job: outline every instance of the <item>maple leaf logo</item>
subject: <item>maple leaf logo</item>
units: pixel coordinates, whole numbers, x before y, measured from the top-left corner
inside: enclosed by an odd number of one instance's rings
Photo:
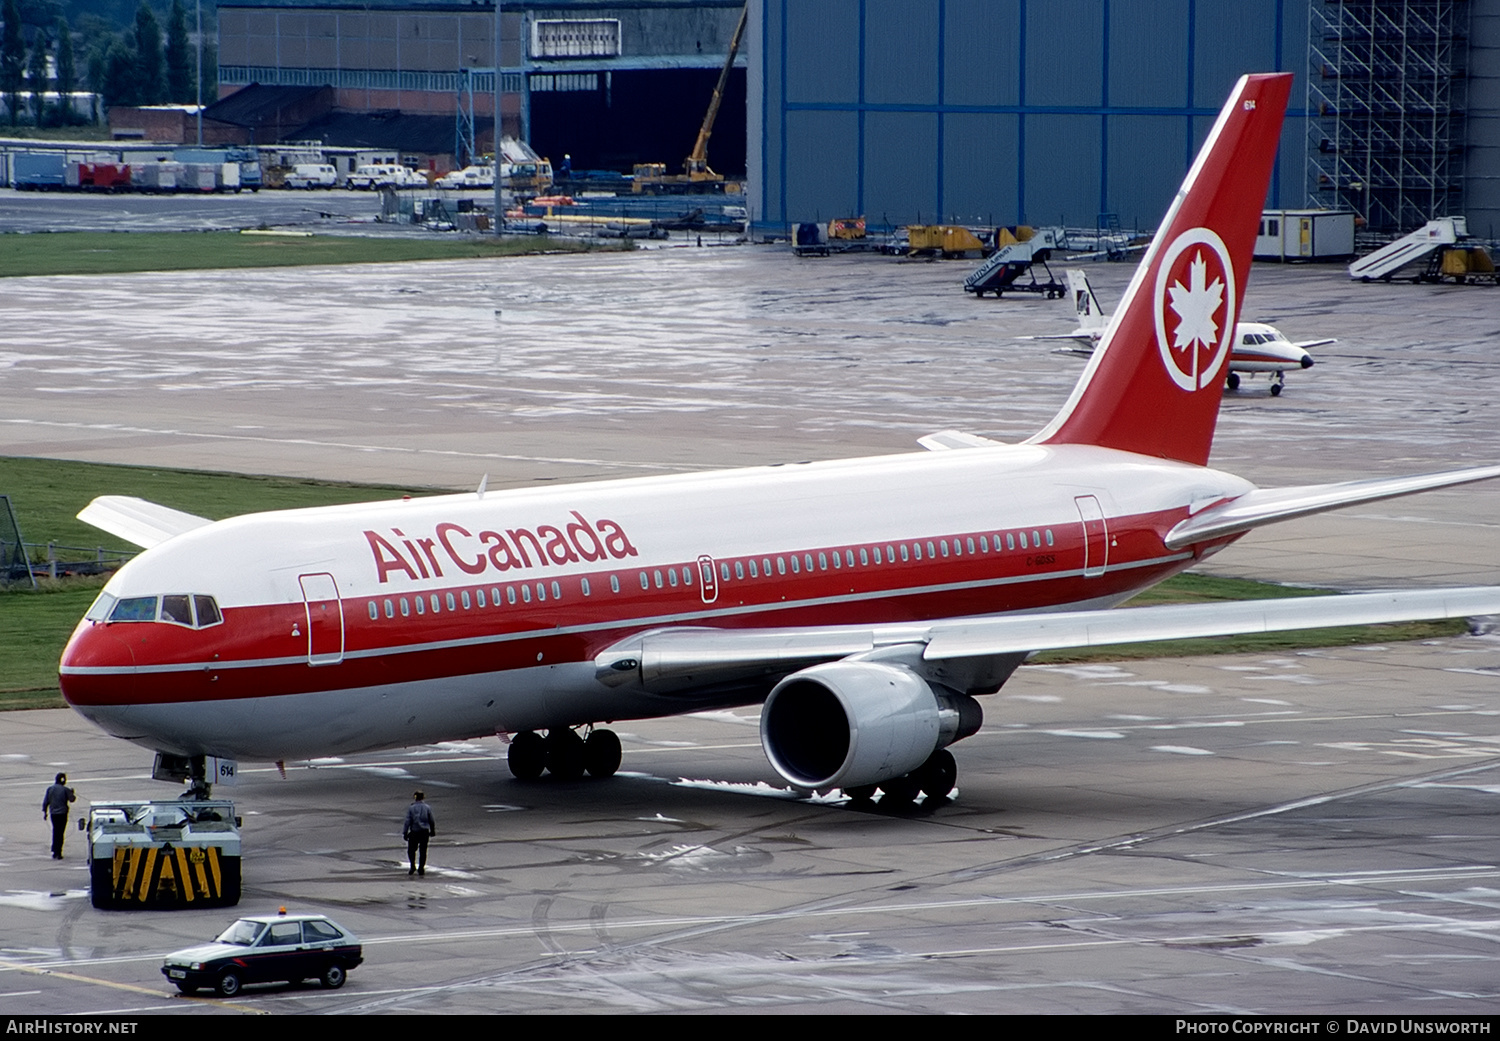
[[[1182,390],[1192,392],[1210,386],[1218,377],[1230,351],[1235,308],[1238,298],[1234,269],[1227,249],[1218,235],[1208,228],[1196,227],[1181,231],[1165,249],[1157,267],[1153,300],[1156,341],[1167,376]],[[1181,259],[1187,261],[1185,270],[1179,263]]]
[[[1206,262],[1200,248],[1191,264],[1187,286],[1177,283],[1169,287],[1170,305],[1179,320],[1174,336],[1173,349],[1211,349],[1217,344],[1219,328],[1213,314],[1223,305],[1225,284],[1217,278],[1210,286],[1206,284]]]

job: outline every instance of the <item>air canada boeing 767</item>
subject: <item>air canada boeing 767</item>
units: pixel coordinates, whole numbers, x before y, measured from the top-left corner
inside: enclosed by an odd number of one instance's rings
[[[980,728],[982,697],[993,693],[1038,649],[1500,612],[1500,588],[1484,587],[1125,610],[1109,609],[1268,522],[1500,475],[1500,467],[1269,490],[1205,465],[1292,76],[1244,76],[1225,105],[1071,396],[1042,432],[1015,445],[949,430],[921,439],[928,452],[825,462],[256,514],[215,522],[126,496],[96,498],[79,516],[146,549],[113,577],[74,633],[61,658],[61,687],[72,707],[109,732],[173,758],[201,790],[212,759],[284,761],[496,734],[510,735],[509,764],[517,777],[608,775],[620,765],[620,741],[600,723],[764,702],[760,736],[771,765],[790,785],[896,799],[947,794],[957,774],[949,746]]]

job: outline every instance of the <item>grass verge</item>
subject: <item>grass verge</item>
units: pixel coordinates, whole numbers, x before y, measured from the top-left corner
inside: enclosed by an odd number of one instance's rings
[[[70,274],[109,274],[134,272],[399,262],[425,260],[486,258],[550,252],[579,252],[594,249],[619,249],[541,236],[444,238],[440,239],[392,238],[316,235],[310,237],[243,235],[236,232],[164,232],[158,233],[64,232],[4,235],[0,252],[0,277]]]
[[[393,498],[433,490],[20,458],[0,457],[0,492],[11,496],[23,534],[28,541],[87,547],[100,543],[102,535],[74,517],[96,494],[134,495],[214,519],[252,512]],[[43,583],[43,588],[0,591],[0,709],[63,707],[56,680],[56,662],[67,639],[104,582],[100,578],[75,578]],[[1462,619],[1173,641],[1044,653],[1034,660],[1040,663],[1087,662],[1217,653],[1281,653],[1305,648],[1354,645],[1461,635],[1467,629]],[[1267,583],[1189,574],[1176,576],[1130,601],[1132,606],[1329,595],[1323,591],[1290,588]],[[102,536],[107,549],[118,541]]]

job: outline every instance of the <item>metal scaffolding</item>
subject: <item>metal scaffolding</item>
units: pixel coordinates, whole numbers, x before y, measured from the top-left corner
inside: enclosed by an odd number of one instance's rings
[[[1311,0],[1309,7],[1307,189],[1310,203],[1330,209],[1349,209],[1364,217],[1370,230],[1397,233],[1413,230],[1433,218],[1462,214],[1464,138],[1469,7],[1466,0]]]

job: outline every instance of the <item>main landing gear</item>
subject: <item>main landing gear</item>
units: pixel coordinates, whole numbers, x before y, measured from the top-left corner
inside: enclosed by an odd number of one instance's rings
[[[952,792],[956,783],[957,770],[955,758],[947,749],[939,749],[932,754],[922,766],[908,774],[873,785],[856,786],[844,790],[854,804],[871,802],[878,791],[881,795],[880,805],[892,807],[907,805],[914,801],[918,793],[922,794],[930,801],[944,798]]]
[[[595,778],[607,778],[616,772],[621,763],[622,751],[619,737],[612,730],[589,728],[586,737],[570,727],[552,729],[544,736],[533,731],[519,733],[512,739],[508,754],[508,766],[518,780],[535,780],[545,772],[560,780],[571,781],[578,780],[586,773]]]
[[[1279,397],[1284,389],[1284,371],[1278,370],[1273,375],[1269,390],[1272,397]],[[1241,381],[1239,374],[1231,372],[1226,376],[1226,388],[1233,392],[1239,388]]]

